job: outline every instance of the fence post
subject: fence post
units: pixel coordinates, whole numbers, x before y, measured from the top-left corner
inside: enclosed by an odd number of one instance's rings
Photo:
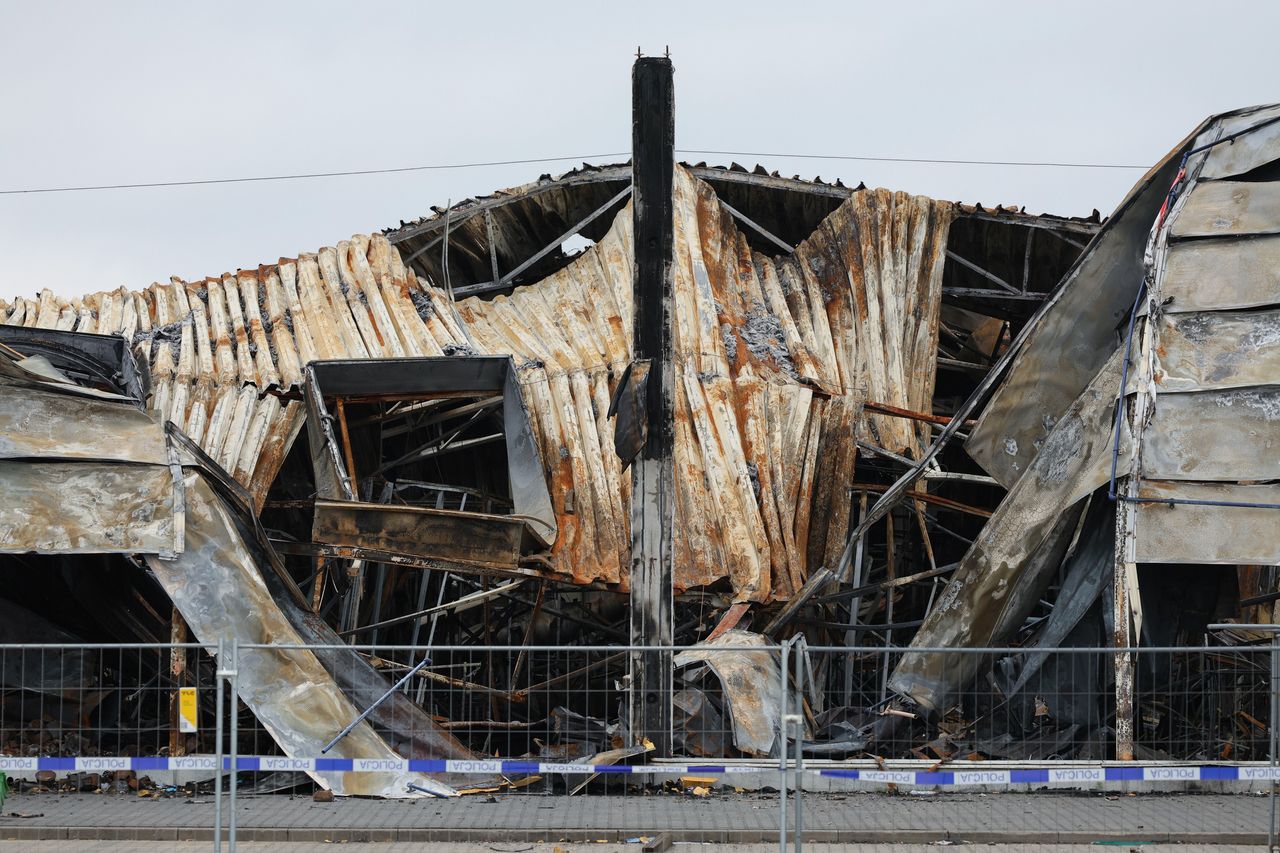
[[[1280,746],[1280,733],[1277,729],[1277,717],[1280,712],[1280,632],[1273,630],[1271,634],[1269,693],[1270,701],[1269,736],[1269,757],[1272,770],[1269,793],[1270,806],[1268,837],[1268,852],[1276,851],[1277,809],[1277,783],[1275,777],[1278,757],[1277,753]]]
[[[803,795],[804,773],[803,750],[804,720],[804,682],[811,674],[808,670],[807,639],[801,634],[798,643],[799,651],[795,660],[795,678],[796,688],[794,692],[795,711],[791,718],[795,727],[795,753],[793,782],[794,788],[794,853],[802,853],[803,839]]]
[[[779,649],[780,653],[779,712],[778,734],[779,742],[779,847],[780,853],[787,853],[787,760],[787,721],[789,704],[788,699],[788,674],[791,640],[782,641]]]
[[[239,651],[237,638],[232,637],[230,650],[231,666],[229,674],[230,697],[230,786],[229,842],[229,852],[236,853],[236,810],[238,755],[238,715],[237,711],[238,695],[238,663]]]
[[[225,663],[225,641],[220,638],[217,645],[215,679],[216,704],[215,709],[215,731],[214,820],[214,853],[221,853],[222,819],[222,789],[224,713],[223,705],[224,693],[223,678]]]

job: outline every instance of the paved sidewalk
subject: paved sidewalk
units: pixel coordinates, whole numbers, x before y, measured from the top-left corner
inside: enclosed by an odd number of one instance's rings
[[[459,850],[463,842],[487,842],[483,850],[511,842],[615,842],[663,833],[669,840],[753,844],[777,841],[778,796],[718,792],[705,798],[674,794],[572,797],[527,793],[442,799],[392,800],[341,799],[326,804],[284,795],[240,797],[237,818],[240,841],[449,843],[448,849]],[[946,793],[929,796],[862,792],[804,796],[803,816],[807,842],[924,843],[941,841],[1033,845],[1103,841],[1262,844],[1267,836],[1268,800],[1263,796],[1207,794],[1117,796],[1053,793]],[[0,822],[0,841],[129,841],[135,850],[139,841],[173,842],[211,838],[213,798],[159,800],[126,795],[28,793],[8,798]]]
[[[344,843],[340,853],[558,853],[636,853],[640,848],[634,844],[595,844],[586,842],[536,843],[412,843]],[[69,853],[207,853],[211,842],[112,842],[72,841],[61,844],[58,850]],[[874,844],[870,843],[826,844],[805,843],[804,853],[934,853],[953,848],[924,844]],[[1135,847],[1112,847],[1117,851],[1135,851],[1139,853],[1242,853],[1266,850],[1265,845],[1192,845],[1158,844]],[[667,848],[669,853],[778,853],[778,844],[724,844],[689,842],[677,842]],[[239,842],[236,849],[245,853],[334,853],[333,844],[302,842]],[[1033,848],[1042,853],[1098,853],[1098,846],[1073,845],[1038,845]],[[1026,845],[980,845],[981,853],[1017,853],[1028,849]],[[0,853],[15,853],[29,849],[25,842],[0,842]],[[962,849],[968,845],[956,844],[955,849]]]

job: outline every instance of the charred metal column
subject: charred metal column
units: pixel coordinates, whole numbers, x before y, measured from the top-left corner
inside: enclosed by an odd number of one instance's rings
[[[649,362],[644,407],[646,440],[632,466],[630,638],[633,646],[666,646],[666,650],[631,653],[631,698],[629,719],[634,740],[650,739],[661,756],[671,753],[671,719],[673,616],[672,532],[674,509],[673,470],[674,441],[672,348],[674,112],[673,66],[669,58],[638,58],[633,68],[633,105],[634,359]]]

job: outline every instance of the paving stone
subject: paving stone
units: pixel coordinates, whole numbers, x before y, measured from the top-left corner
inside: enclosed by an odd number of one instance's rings
[[[777,843],[779,799],[775,796],[726,792],[703,799],[677,795],[569,796],[525,792],[498,795],[493,803],[477,797],[396,801],[343,798],[321,805],[307,797],[240,795],[236,817],[242,839],[263,843],[464,843],[491,840],[610,842],[665,832],[679,842]],[[867,792],[809,793],[803,798],[802,817],[808,841],[851,844],[965,842],[980,844],[1017,841],[1037,847],[1057,843],[1088,844],[1093,841],[1258,843],[1266,839],[1268,798],[1254,795],[1192,794],[1151,794],[1131,797],[1060,793],[948,793],[926,797]],[[66,840],[203,842],[212,839],[212,798],[155,800],[105,795],[26,793],[10,798],[6,809],[39,817],[0,819],[0,839],[44,841]],[[795,817],[794,803],[788,802],[789,823]]]

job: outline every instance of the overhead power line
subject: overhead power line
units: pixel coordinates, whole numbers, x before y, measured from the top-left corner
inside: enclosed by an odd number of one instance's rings
[[[1024,161],[957,159],[919,158],[845,155],[799,154],[709,150],[677,149],[678,153],[723,156],[766,157],[847,161],[884,162],[927,164],[1072,168],[1109,169],[1148,169],[1150,165],[1091,163],[1047,161]]]
[[[304,173],[264,175],[244,177],[49,187],[0,190],[0,195],[40,194],[232,184],[358,176],[560,162],[594,160],[630,156],[626,151],[585,155],[518,159],[495,161]],[[1146,170],[1147,165],[1066,162],[887,157],[876,156],[804,154],[692,149],[675,149],[681,154],[746,157],[951,165]]]
[[[167,181],[20,189],[0,190],[1,195],[75,192],[125,189],[157,188],[310,179],[414,172],[418,171],[447,170],[514,165],[521,165],[629,156],[625,152],[619,153],[608,153],[562,157],[535,158],[437,165],[425,165],[387,168],[273,175],[214,179]]]

